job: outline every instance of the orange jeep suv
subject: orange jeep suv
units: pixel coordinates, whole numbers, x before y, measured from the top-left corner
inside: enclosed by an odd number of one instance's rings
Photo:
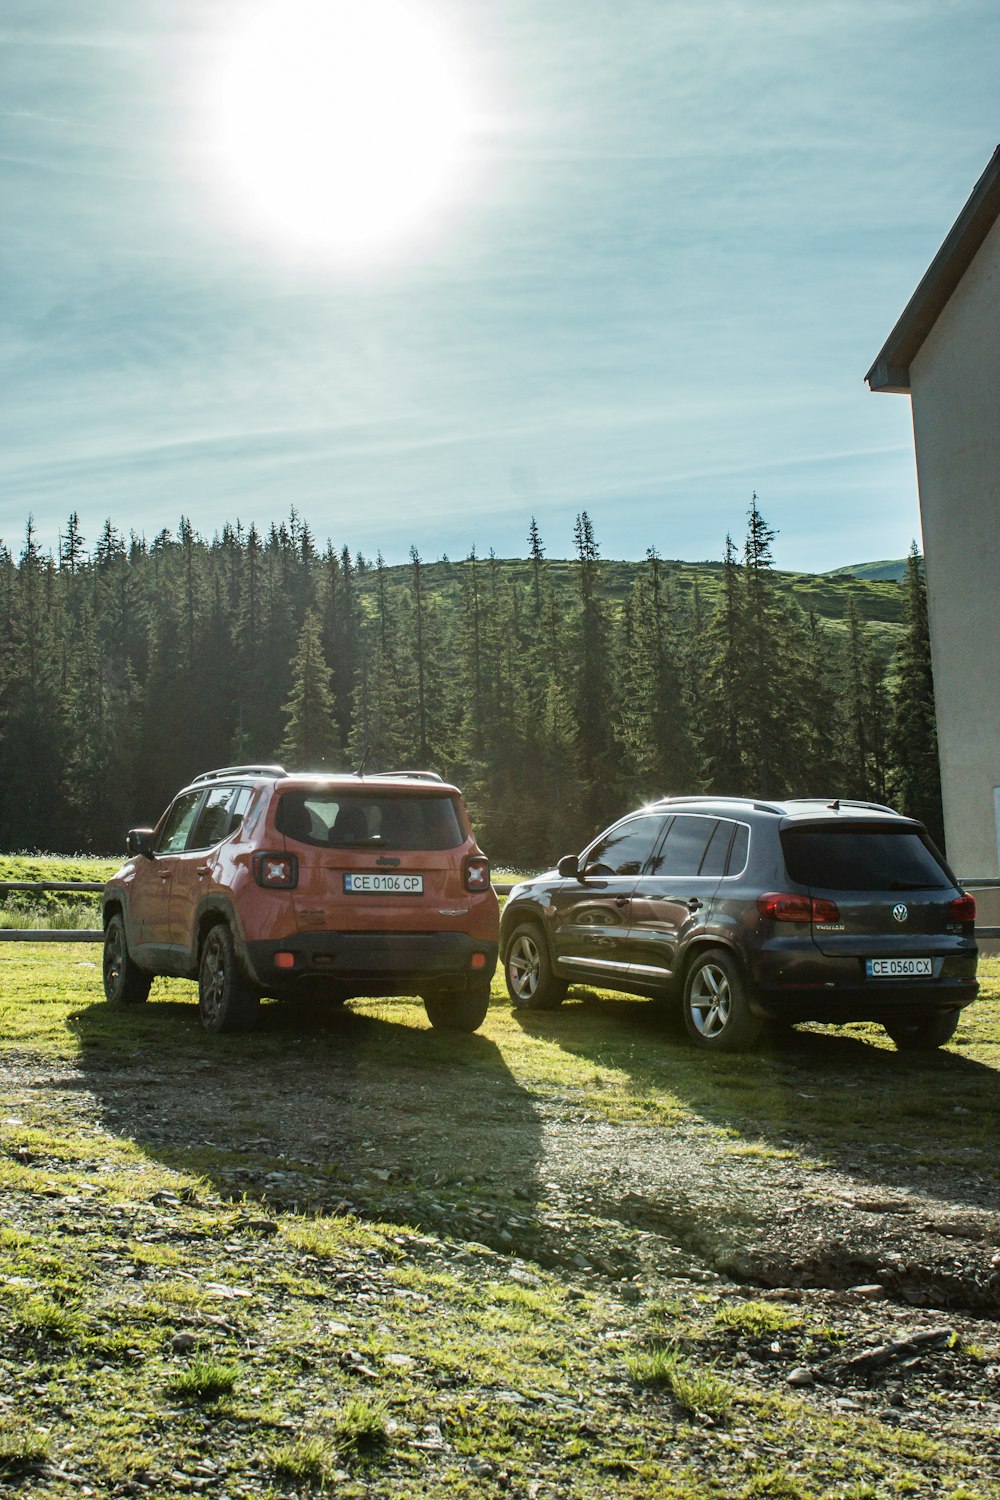
[[[279,766],[241,766],[206,772],[177,794],[154,829],[132,829],[127,839],[128,860],[105,886],[103,982],[109,1003],[128,1006],[146,1000],[154,975],[197,978],[201,1023],[212,1032],[253,1026],[262,996],[308,995],[337,1004],[353,996],[420,995],[432,1026],[474,1032],[486,1015],[498,950],[498,901],[491,885],[489,862],[477,845],[459,791],[430,772],[410,771],[369,776],[289,773]]]

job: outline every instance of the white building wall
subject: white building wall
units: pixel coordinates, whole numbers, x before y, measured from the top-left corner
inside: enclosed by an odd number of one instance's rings
[[[969,878],[1000,876],[1000,496],[1000,220],[994,226],[922,346],[910,369],[914,428],[928,595],[948,858],[959,874]]]

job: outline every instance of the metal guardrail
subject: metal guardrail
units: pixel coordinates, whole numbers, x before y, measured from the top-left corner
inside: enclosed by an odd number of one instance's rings
[[[104,929],[10,929],[0,927],[0,942],[61,943],[98,943],[104,940]],[[104,882],[0,881],[0,897],[14,891],[45,892],[68,892],[98,894],[104,891]],[[509,894],[514,887],[512,883],[494,884],[493,889],[501,895]]]
[[[95,929],[10,929],[0,928],[0,942],[66,943],[71,942],[103,942],[104,931]],[[40,892],[66,892],[96,894],[104,891],[104,882],[64,881],[0,881],[0,896],[17,891]]]
[[[1000,889],[1000,878],[979,878],[964,880],[959,878],[958,884],[963,888],[971,891]],[[977,939],[1000,940],[1000,926],[976,926],[975,933]]]
[[[104,929],[7,929],[0,927],[0,942],[35,942],[39,943],[104,942]],[[104,882],[0,881],[0,897],[11,891],[101,893],[104,889]],[[963,889],[1000,889],[1000,879],[985,878],[974,880],[958,880]],[[1000,940],[1000,926],[976,926],[975,931],[977,939]],[[514,887],[513,883],[494,884],[493,888],[498,895],[508,895]]]

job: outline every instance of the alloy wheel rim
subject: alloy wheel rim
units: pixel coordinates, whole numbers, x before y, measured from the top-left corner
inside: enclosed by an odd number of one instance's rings
[[[705,965],[699,971],[692,984],[689,997],[689,1003],[691,1018],[699,1034],[707,1038],[717,1037],[723,1032],[730,1019],[732,1004],[732,993],[727,976],[721,969],[713,965]]]
[[[508,965],[512,986],[519,999],[531,999],[538,987],[540,976],[540,956],[537,948],[531,940],[522,936],[512,946],[508,960]]]

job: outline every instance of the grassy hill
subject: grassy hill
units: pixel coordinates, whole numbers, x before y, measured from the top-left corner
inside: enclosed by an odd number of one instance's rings
[[[833,570],[822,576],[831,577],[853,578],[873,581],[901,581],[905,576],[907,564],[906,559],[898,559],[861,563]]]
[[[806,612],[814,611],[821,620],[842,627],[851,598],[862,619],[869,624],[878,647],[888,655],[898,640],[904,605],[904,590],[900,581],[905,571],[905,561],[857,565],[854,569],[819,574],[776,570],[774,575],[779,591]],[[697,583],[705,607],[713,608],[721,587],[723,562],[663,560],[662,567],[678,602],[689,601]],[[470,562],[443,560],[422,565],[423,583],[428,592],[439,594],[448,604],[457,604]],[[649,565],[641,561],[605,559],[599,563],[603,595],[612,606],[621,605],[632,586]],[[533,565],[529,559],[479,559],[477,565],[484,588],[492,566],[497,569],[500,587],[516,586],[529,591],[533,581]],[[570,559],[545,559],[545,576],[559,596],[565,596],[568,608],[576,593],[576,563]],[[405,585],[409,580],[409,565],[386,568],[389,579]],[[375,590],[375,571],[368,570],[358,580],[363,593]],[[864,569],[900,571],[896,574],[861,576]]]

